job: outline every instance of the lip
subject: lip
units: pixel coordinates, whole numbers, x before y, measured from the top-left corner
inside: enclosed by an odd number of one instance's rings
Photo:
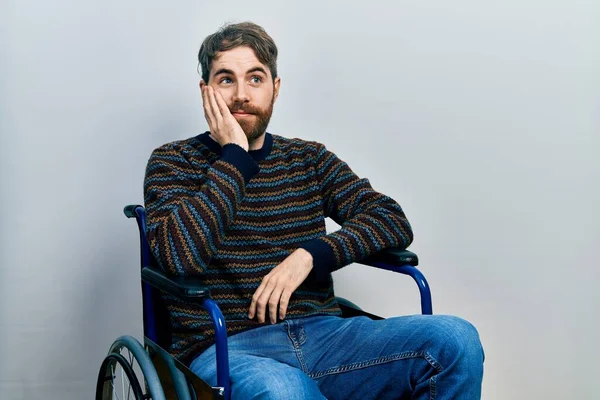
[[[242,112],[235,112],[231,114],[234,114],[232,115],[243,116],[249,116],[254,114]]]

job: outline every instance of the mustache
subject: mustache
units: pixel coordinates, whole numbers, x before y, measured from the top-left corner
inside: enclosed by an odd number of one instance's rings
[[[263,111],[261,109],[251,106],[247,104],[234,104],[230,107],[229,108],[231,113],[240,112],[251,114],[259,114]]]

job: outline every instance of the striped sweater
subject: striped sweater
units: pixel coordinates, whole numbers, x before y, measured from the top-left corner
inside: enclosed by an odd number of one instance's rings
[[[171,274],[183,276],[201,276],[225,316],[229,335],[260,326],[256,320],[249,320],[247,315],[252,296],[264,276],[297,248],[305,248],[313,257],[313,271],[291,297],[286,318],[296,318],[322,314],[339,315],[340,310],[335,300],[331,272],[384,248],[391,247],[407,247],[412,240],[411,228],[400,206],[390,198],[373,190],[367,179],[359,179],[346,164],[319,143],[281,137],[267,133],[262,149],[247,152],[237,145],[229,144],[221,148],[206,132],[195,137],[163,145],[152,153],[147,166],[144,186],[148,239],[154,255],[162,267]],[[165,296],[174,334],[170,352],[184,362],[189,362],[214,342],[214,332],[209,316],[200,307]],[[325,217],[329,217],[342,226],[337,232],[326,234]]]

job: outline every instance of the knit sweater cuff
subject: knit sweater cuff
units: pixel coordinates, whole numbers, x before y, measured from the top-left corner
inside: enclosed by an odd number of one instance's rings
[[[251,178],[259,172],[259,167],[255,160],[251,157],[249,153],[240,146],[232,143],[222,146],[221,155],[221,160],[230,164],[237,168],[241,173],[246,184],[248,183]]]
[[[313,268],[309,276],[312,275],[317,282],[323,282],[327,281],[331,272],[335,269],[336,261],[335,255],[332,248],[325,242],[319,239],[314,239],[299,246],[307,251],[312,255],[313,261]]]

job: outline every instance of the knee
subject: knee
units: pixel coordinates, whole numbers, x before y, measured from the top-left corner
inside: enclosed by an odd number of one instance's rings
[[[313,393],[316,389],[316,384],[307,376],[303,377],[296,373],[282,374],[255,373],[246,377],[243,382],[232,382],[233,396],[234,399],[244,399],[277,400],[281,399],[298,400],[302,400],[308,398],[316,398]],[[242,389],[243,393],[235,389]]]
[[[484,354],[482,344],[477,329],[469,322],[461,318],[453,316],[439,316],[436,339],[439,340],[442,347],[442,352],[454,359],[464,360],[470,364],[482,364],[484,359]]]
[[[267,380],[257,392],[254,396],[258,399],[270,400],[285,399],[301,400],[305,398],[302,381],[297,379],[293,379],[293,377],[288,377],[285,379],[273,377],[271,379]]]

